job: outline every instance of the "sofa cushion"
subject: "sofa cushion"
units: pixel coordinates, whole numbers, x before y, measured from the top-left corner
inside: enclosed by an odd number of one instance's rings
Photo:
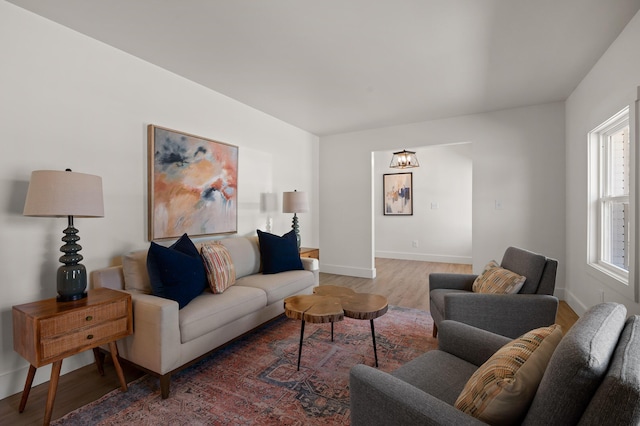
[[[147,258],[147,269],[152,289],[154,295],[177,301],[180,309],[186,306],[189,302],[203,292],[207,285],[205,269],[199,252],[185,233],[181,238],[168,248],[151,242]]]
[[[297,238],[293,230],[285,234],[281,237],[273,234],[257,230],[259,241],[263,274],[273,274],[293,270],[302,270],[303,266],[300,257],[297,245]]]
[[[579,424],[585,426],[600,426],[608,424],[615,425],[640,425],[640,316],[636,315],[629,318],[626,323],[620,337],[607,373],[602,383],[599,387],[582,417]]]
[[[524,416],[534,396],[548,363],[562,336],[560,325],[551,326],[535,329],[510,342],[501,348],[482,365],[471,377],[455,402],[455,407],[468,414],[490,424],[515,424]]]
[[[147,294],[151,294],[152,290],[147,269],[147,250],[140,250],[138,251],[131,252],[122,257],[122,261],[124,280],[124,290],[137,291]]]
[[[518,293],[524,284],[526,277],[522,276],[499,266],[496,261],[490,261],[485,267],[481,274],[475,280],[472,287],[472,291],[478,293],[507,294],[511,294]]]
[[[229,252],[226,247],[218,242],[205,244],[201,247],[201,253],[203,262],[207,276],[207,280],[211,291],[215,294],[221,293],[236,282],[236,277],[235,268],[230,256]]]
[[[278,302],[287,297],[295,294],[314,285],[314,276],[312,272],[304,270],[300,271],[299,270],[282,272],[277,274],[255,274],[238,279],[233,287],[240,286],[245,286],[259,289],[265,292],[267,296],[267,304]]]
[[[204,335],[236,320],[255,313],[266,306],[266,294],[258,289],[234,285],[221,294],[203,293],[194,299],[183,309],[179,311],[179,322],[181,343],[185,343]]]
[[[223,245],[226,247],[229,252],[236,271],[236,278],[240,278],[249,275],[255,274],[260,272],[261,263],[258,239],[255,235],[251,237],[237,237],[225,238],[219,241]]]
[[[551,359],[523,424],[528,425],[557,424],[577,424],[604,376],[608,367],[626,318],[626,309],[624,305],[613,303],[602,303],[591,308],[574,324],[561,341]]]

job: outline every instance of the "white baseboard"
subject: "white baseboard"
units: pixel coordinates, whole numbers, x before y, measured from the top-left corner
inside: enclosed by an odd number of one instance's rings
[[[465,256],[441,255],[437,254],[419,253],[398,252],[384,251],[376,251],[376,257],[383,258],[423,261],[432,262],[444,263],[467,264],[472,264],[472,258]]]
[[[370,278],[372,279],[376,277],[376,269],[374,268],[370,269],[349,267],[348,266],[332,265],[328,265],[321,262],[320,265],[320,272],[341,275],[358,277],[363,278]]]
[[[570,307],[581,317],[589,308],[583,303],[574,295],[569,291],[565,290],[565,300]]]

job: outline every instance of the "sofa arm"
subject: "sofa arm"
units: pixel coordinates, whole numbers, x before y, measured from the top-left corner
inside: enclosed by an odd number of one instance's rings
[[[133,334],[117,342],[119,353],[121,357],[158,374],[164,374],[171,371],[180,366],[180,349],[181,345],[179,325],[178,305],[175,301],[147,294],[131,292],[132,296],[134,330]]]
[[[304,269],[310,271],[314,274],[314,284],[315,286],[319,285],[319,263],[317,259],[313,258],[306,258],[302,257],[301,259],[303,266]]]
[[[477,328],[470,325],[455,321],[445,320],[440,323],[440,331],[438,339],[438,349],[442,351],[446,352],[475,365],[480,366],[484,363],[497,351],[503,346],[513,339]]]
[[[473,283],[478,276],[474,274],[463,274],[441,273],[431,273],[429,276],[429,290],[440,289],[450,289],[471,291]]]
[[[92,271],[90,275],[93,288],[108,288],[118,290],[124,290],[124,278],[122,266],[114,266],[112,267],[107,267]]]
[[[363,364],[359,364],[350,369],[350,382],[349,386],[350,394],[351,425],[355,426],[420,425],[479,425],[485,424],[480,421],[459,411],[452,406],[401,380],[389,374]]]
[[[558,298],[548,295],[522,294],[503,294],[455,293],[445,295],[444,302],[446,319],[462,322],[491,332],[512,338],[516,338],[533,329],[551,325],[555,323],[558,306]]]

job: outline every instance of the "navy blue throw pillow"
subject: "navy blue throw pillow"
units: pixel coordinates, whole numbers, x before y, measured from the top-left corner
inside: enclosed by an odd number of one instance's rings
[[[185,233],[181,238],[168,248],[151,242],[147,258],[147,268],[153,295],[177,301],[181,309],[204,291],[208,284],[204,267],[201,257],[196,247]]]
[[[293,230],[283,235],[282,237],[259,230],[257,230],[259,241],[262,264],[263,274],[272,274],[292,270],[304,270],[298,249],[296,236]]]

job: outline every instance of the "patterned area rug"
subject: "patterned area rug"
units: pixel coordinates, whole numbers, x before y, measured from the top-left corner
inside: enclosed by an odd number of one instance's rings
[[[282,317],[218,351],[191,367],[173,376],[169,399],[161,399],[158,379],[146,375],[131,383],[127,393],[116,390],[52,423],[56,425],[271,425],[349,425],[349,371],[352,366],[363,363],[371,366],[375,365],[369,321],[348,319],[335,324],[333,343],[330,337],[330,324],[306,324],[300,370],[296,371],[301,322]],[[388,312],[374,321],[380,370],[389,372],[423,353],[436,347],[438,342],[431,337],[432,320],[428,312],[391,306]]]

